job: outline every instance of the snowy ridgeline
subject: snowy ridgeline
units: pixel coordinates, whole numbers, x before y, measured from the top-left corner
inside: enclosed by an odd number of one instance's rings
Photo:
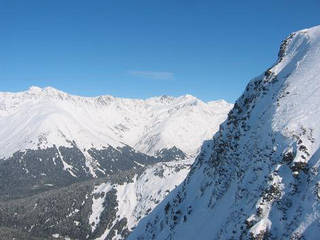
[[[18,151],[22,151],[26,149],[45,149],[54,145],[69,147],[76,145],[84,154],[89,148],[101,149],[108,146],[121,147],[128,145],[138,151],[151,155],[162,149],[176,147],[187,154],[195,154],[204,140],[212,137],[213,133],[217,131],[220,123],[224,120],[232,105],[223,100],[206,103],[190,95],[181,96],[176,98],[167,96],[150,98],[145,100],[117,98],[111,96],[89,97],[73,96],[50,87],[42,89],[37,87],[31,87],[28,91],[16,93],[0,93],[0,158],[6,158]]]
[[[206,143],[184,182],[174,191],[149,215],[142,221],[128,239],[268,239],[318,239],[320,232],[320,177],[318,172],[320,163],[320,127],[319,122],[320,106],[320,26],[293,33],[282,43],[277,63],[261,75],[250,81],[243,94],[236,102],[227,119],[212,140]]]
[[[219,129],[219,124],[225,120],[232,105],[222,100],[205,103],[189,95],[176,98],[165,96],[143,100],[115,98],[110,96],[104,96],[92,98],[73,96],[52,88],[42,88],[32,87],[28,91],[17,93],[0,93],[0,183],[0,216],[1,220],[0,233],[4,238],[41,239],[51,238],[66,239],[125,239],[144,216],[151,212],[169,193],[184,180],[203,141],[210,138]]]

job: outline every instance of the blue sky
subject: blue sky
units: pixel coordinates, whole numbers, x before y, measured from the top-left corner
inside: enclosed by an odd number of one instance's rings
[[[27,89],[32,85],[43,87],[51,86],[73,94],[92,96],[106,94],[123,97],[145,98],[157,95],[177,95],[191,94],[205,101],[223,98],[232,103],[242,92],[249,80],[263,71],[275,62],[280,43],[290,32],[320,24],[320,2],[308,0],[303,1],[289,0],[249,1],[216,1],[134,0],[96,1],[50,0],[0,0],[0,91],[19,91]]]

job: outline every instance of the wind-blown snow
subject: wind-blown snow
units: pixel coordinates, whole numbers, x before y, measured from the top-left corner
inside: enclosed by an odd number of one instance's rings
[[[319,198],[320,180],[319,172],[320,160],[320,127],[319,123],[320,109],[320,26],[292,33],[281,45],[278,62],[263,74],[251,81],[230,112],[227,119],[211,141],[205,143],[202,150],[185,181],[160,204],[151,214],[141,221],[129,239],[267,239],[318,239],[320,232],[320,202]]]
[[[89,97],[73,96],[50,87],[46,88],[31,87],[28,91],[16,93],[0,93],[0,158],[6,158],[18,150],[45,148],[52,146],[70,146],[75,143],[81,151],[93,147],[99,149],[110,145],[114,147],[129,145],[137,150],[151,155],[161,149],[175,146],[188,154],[195,154],[204,139],[211,138],[213,132],[217,131],[219,125],[225,118],[232,105],[222,101],[206,103],[192,96],[187,95],[175,98],[166,96],[150,98],[145,100],[117,98],[111,96]]]

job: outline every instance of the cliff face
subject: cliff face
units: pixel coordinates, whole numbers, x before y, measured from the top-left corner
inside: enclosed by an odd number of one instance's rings
[[[250,81],[245,90],[212,140],[204,143],[202,150],[184,182],[173,192],[148,216],[142,221],[128,239],[269,239],[315,239],[320,233],[320,186],[318,170],[320,162],[320,127],[319,123],[320,109],[320,26],[292,33],[282,44],[276,64],[261,75]]]

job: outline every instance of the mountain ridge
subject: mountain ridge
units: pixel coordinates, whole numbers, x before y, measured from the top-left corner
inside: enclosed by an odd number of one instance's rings
[[[2,138],[2,157],[6,157],[18,150],[31,149],[37,149],[38,144],[42,142],[37,138],[41,136],[43,142],[46,140],[53,144],[65,146],[70,146],[67,141],[75,141],[79,147],[83,149],[94,146],[99,148],[106,147],[110,145],[114,147],[128,145],[144,153],[152,155],[163,148],[170,148],[175,146],[188,154],[194,154],[200,146],[202,139],[209,138],[211,133],[215,130],[232,105],[224,101],[211,102],[207,104],[190,95],[181,96],[176,98],[167,96],[155,97],[144,100],[136,99],[116,98],[111,96],[83,97],[68,94],[50,87],[46,88],[31,87],[28,91],[16,93],[0,93],[0,124],[6,130],[0,131]],[[182,139],[184,132],[188,132],[187,127],[183,131],[179,127],[180,131],[175,137],[173,122],[179,125],[179,121],[185,120],[200,123],[201,127],[197,129],[198,139],[195,147],[193,147],[195,141],[191,144],[183,143]],[[201,114],[205,121],[197,118],[197,114]],[[12,149],[5,143],[12,142]],[[20,136],[30,135],[24,139],[20,139]],[[78,134],[83,135],[77,142]],[[32,131],[25,129],[33,127]],[[189,124],[189,128],[195,124]],[[149,129],[152,135],[148,134]],[[32,135],[31,131],[37,134]]]
[[[320,71],[319,63],[320,57],[320,25],[290,34],[281,44],[277,62],[262,74],[250,81],[241,97],[237,100],[226,121],[222,124],[212,140],[206,142],[197,158],[184,182],[177,188],[149,215],[141,221],[129,239],[260,239],[317,239],[320,227],[319,219],[320,208],[319,199],[320,129],[316,121],[320,113],[319,81]]]
[[[46,239],[58,238],[65,239],[121,239],[126,238],[142,217],[149,213],[164,197],[182,181],[187,174],[202,141],[211,136],[225,118],[232,105],[222,101],[205,103],[190,95],[175,98],[167,96],[154,97],[145,100],[116,98],[111,96],[85,97],[70,95],[56,89],[33,87],[26,91],[18,93],[0,93],[0,160],[0,237],[23,239],[39,238]]]

